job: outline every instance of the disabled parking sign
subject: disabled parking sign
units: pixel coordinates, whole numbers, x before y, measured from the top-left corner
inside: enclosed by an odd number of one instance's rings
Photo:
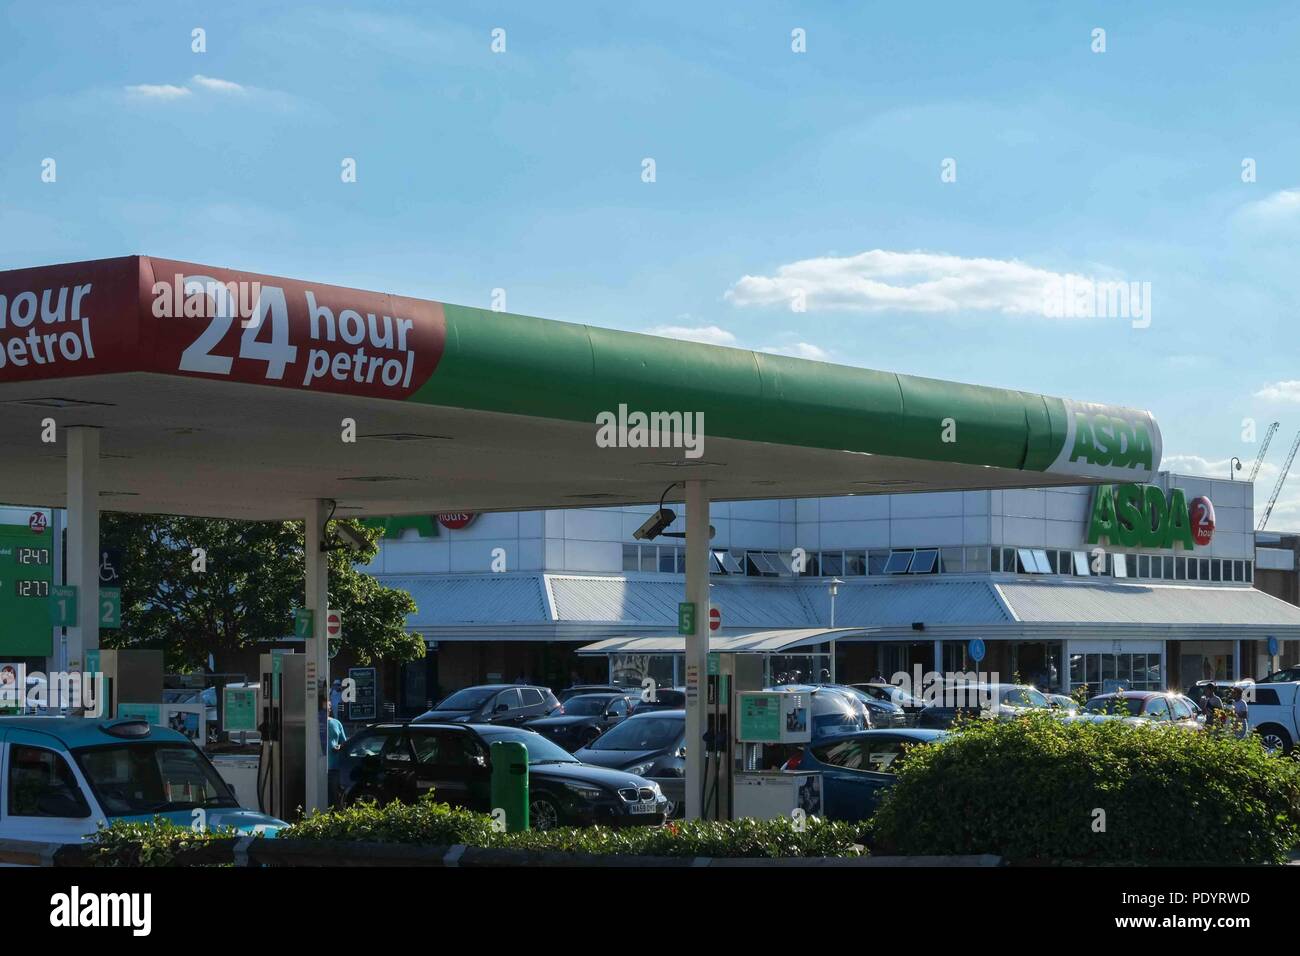
[[[982,639],[976,638],[970,641],[968,645],[968,651],[969,655],[977,664],[984,659],[986,652],[985,644]]]

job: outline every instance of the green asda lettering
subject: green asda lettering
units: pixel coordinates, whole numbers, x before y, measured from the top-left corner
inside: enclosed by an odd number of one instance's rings
[[[1129,468],[1139,467],[1148,471],[1153,470],[1153,451],[1151,438],[1145,423],[1101,413],[1078,412],[1075,418],[1075,435],[1069,461],[1074,462],[1083,461],[1099,467]]]
[[[1087,536],[1088,544],[1097,544],[1104,538],[1114,547],[1169,548],[1180,542],[1188,551],[1195,547],[1187,503],[1182,489],[1171,489],[1168,496],[1156,485],[1123,484],[1098,486],[1095,492]]]

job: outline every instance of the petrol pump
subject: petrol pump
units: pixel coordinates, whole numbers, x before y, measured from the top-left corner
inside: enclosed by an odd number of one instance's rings
[[[725,734],[725,748],[721,756],[719,789],[729,795],[725,819],[749,818],[760,819],[789,818],[797,809],[810,816],[822,814],[821,775],[815,772],[783,770],[784,765],[812,738],[812,699],[808,693],[763,691],[763,655],[758,653],[726,653],[718,655],[718,679],[728,706],[719,712],[718,724]],[[715,725],[711,710],[710,727]]]
[[[260,659],[259,699],[261,747],[258,772],[258,802],[260,811],[286,821],[305,804],[305,786],[306,774],[305,743],[307,708],[306,692],[307,654],[261,654]]]
[[[117,717],[119,704],[124,702],[141,703],[161,702],[163,698],[164,680],[164,658],[162,650],[134,649],[100,649],[88,655],[88,669],[103,675],[105,702],[102,716]]]

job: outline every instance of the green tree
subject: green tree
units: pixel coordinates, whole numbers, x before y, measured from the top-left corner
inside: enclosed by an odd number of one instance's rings
[[[100,536],[103,546],[123,551],[122,625],[119,630],[101,632],[105,646],[162,648],[168,669],[187,670],[202,666],[210,652],[218,659],[229,652],[293,634],[293,611],[304,604],[304,526],[298,522],[254,522],[169,516],[104,513]],[[405,617],[417,609],[409,593],[385,587],[354,565],[369,563],[377,553],[380,532],[349,522],[369,544],[363,551],[337,550],[329,552],[329,604],[344,615],[344,645],[362,665],[379,659],[410,660],[424,655],[423,639],[405,631]]]

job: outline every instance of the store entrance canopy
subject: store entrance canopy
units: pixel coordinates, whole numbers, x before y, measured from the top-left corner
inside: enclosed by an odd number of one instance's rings
[[[62,430],[74,425],[101,428],[101,504],[105,510],[265,519],[302,519],[304,501],[334,499],[342,516],[612,505],[657,501],[670,482],[705,478],[713,500],[1068,484],[1107,479],[1146,481],[1160,465],[1160,430],[1148,412],[800,360],[147,257],[134,256],[0,273],[0,433],[5,459],[0,471],[0,503],[63,507],[67,474]]]

